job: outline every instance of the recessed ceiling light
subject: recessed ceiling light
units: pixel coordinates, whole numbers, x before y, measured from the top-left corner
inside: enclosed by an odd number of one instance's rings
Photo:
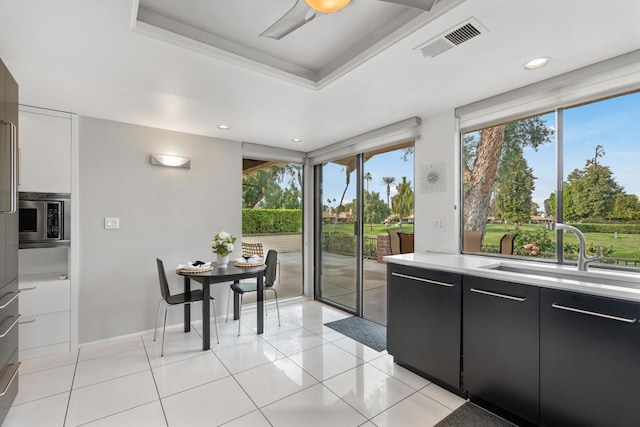
[[[220,124],[216,126],[218,127],[217,128],[221,130],[228,130],[231,128],[228,125]]]
[[[532,70],[540,68],[546,65],[550,60],[550,58],[546,57],[539,57],[541,58],[536,58],[529,61],[524,64],[524,69],[528,70]]]
[[[293,137],[292,142],[294,142],[298,143],[302,141],[300,138],[294,138]]]

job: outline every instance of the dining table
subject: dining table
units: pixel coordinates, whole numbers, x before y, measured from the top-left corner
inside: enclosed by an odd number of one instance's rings
[[[266,265],[264,264],[258,266],[242,267],[237,266],[233,263],[228,264],[223,268],[216,263],[211,263],[212,269],[208,271],[187,271],[179,269],[175,272],[179,275],[184,277],[184,292],[187,293],[191,291],[191,279],[201,284],[203,289],[202,317],[203,333],[202,338],[203,350],[210,350],[210,304],[204,302],[209,301],[211,293],[210,286],[217,283],[232,282],[237,283],[241,280],[246,279],[256,278],[257,284],[257,333],[261,335],[264,331],[264,286],[263,282]],[[191,304],[184,304],[184,332],[189,332],[191,325]],[[239,295],[234,292],[234,320],[239,320],[240,306],[240,300]]]

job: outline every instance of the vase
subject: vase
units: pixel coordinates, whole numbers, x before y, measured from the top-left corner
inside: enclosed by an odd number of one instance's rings
[[[229,255],[225,255],[217,254],[217,264],[218,268],[226,268],[229,260]]]

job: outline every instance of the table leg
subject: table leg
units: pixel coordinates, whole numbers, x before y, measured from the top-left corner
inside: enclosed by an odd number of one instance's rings
[[[210,284],[206,280],[203,286],[203,292],[202,313],[203,335],[203,350],[207,350],[210,349],[210,289]]]
[[[262,334],[264,331],[264,294],[263,277],[262,273],[258,275],[257,282],[257,334]]]
[[[190,332],[190,327],[191,309],[190,304],[184,304],[184,332],[186,333]],[[184,292],[189,294],[190,290],[190,278],[186,276],[184,278]]]
[[[240,316],[240,297],[238,293],[234,292],[233,291],[234,310],[233,314],[233,318],[234,320],[238,320]],[[236,280],[235,282],[234,280],[234,284],[238,284],[240,280]]]

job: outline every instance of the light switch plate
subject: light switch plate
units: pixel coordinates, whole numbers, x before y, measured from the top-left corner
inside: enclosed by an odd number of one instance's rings
[[[119,229],[119,217],[105,217],[104,222],[104,228],[107,229]]]

